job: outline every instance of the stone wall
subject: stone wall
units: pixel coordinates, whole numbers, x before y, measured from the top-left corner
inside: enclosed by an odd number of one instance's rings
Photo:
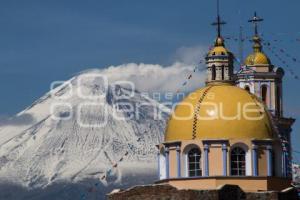
[[[107,200],[298,200],[297,194],[295,190],[291,189],[281,192],[267,192],[247,193],[243,192],[238,186],[234,185],[225,185],[215,190],[179,190],[174,187],[167,184],[157,184],[153,185],[137,186],[124,190],[116,190],[107,195]]]

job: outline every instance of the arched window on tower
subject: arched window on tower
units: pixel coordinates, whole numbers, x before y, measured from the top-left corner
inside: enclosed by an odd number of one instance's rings
[[[246,153],[243,149],[239,147],[235,147],[231,152],[231,175],[234,176],[245,176],[246,174]]]
[[[247,84],[247,87],[246,85],[244,89],[250,93],[250,88]]]
[[[188,153],[188,176],[191,177],[195,177],[200,176],[202,175],[201,164],[201,153],[199,149],[197,148],[192,148]]]
[[[267,103],[267,97],[268,89],[266,85],[262,85],[261,88],[261,96],[262,100],[266,105]]]
[[[214,64],[212,67],[212,80],[215,80],[216,78],[216,68]]]

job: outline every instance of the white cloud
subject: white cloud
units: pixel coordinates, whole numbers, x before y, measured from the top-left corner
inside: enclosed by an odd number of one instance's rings
[[[183,63],[176,62],[170,66],[165,66],[150,64],[140,64],[130,63],[117,66],[111,66],[103,70],[102,69],[102,74],[107,75],[110,82],[116,82],[114,81],[124,80],[133,82],[138,90],[144,92],[174,92],[181,87],[183,82],[186,81],[187,77],[192,73],[192,77],[184,88],[182,87],[185,91],[188,91],[196,88],[203,84],[205,77],[203,71],[197,71],[193,74],[194,66],[192,65],[187,65]]]
[[[199,60],[204,59],[205,56],[208,50],[201,46],[196,46],[188,47],[184,46],[177,49],[173,57],[173,60],[187,64],[192,65],[198,64]]]
[[[205,64],[203,63],[198,65],[196,72],[192,72],[199,61],[204,59],[203,52],[205,51],[199,46],[194,47],[183,47],[178,49],[172,59],[175,60],[174,64],[168,66],[164,66],[156,64],[146,64],[142,63],[138,64],[134,63],[123,64],[118,66],[110,66],[102,70],[101,69],[101,73],[108,76],[110,82],[122,80],[134,82],[136,89],[142,92],[174,92],[178,90],[176,89],[181,89],[181,91],[190,91],[195,89],[203,85],[205,80]],[[192,74],[192,78],[188,80],[186,86],[182,87],[182,85],[187,79],[190,74]]]

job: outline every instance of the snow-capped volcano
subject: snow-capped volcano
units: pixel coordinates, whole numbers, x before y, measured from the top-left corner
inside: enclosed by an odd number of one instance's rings
[[[67,81],[53,89],[5,124],[0,126],[0,179],[2,183],[16,184],[24,188],[29,193],[20,195],[7,193],[5,198],[26,198],[30,192],[40,188],[44,189],[53,185],[61,183],[70,191],[61,196],[65,192],[63,187],[60,188],[60,195],[51,189],[51,198],[45,194],[36,192],[29,199],[39,198],[60,199],[88,199],[92,189],[96,196],[103,195],[112,188],[122,185],[126,185],[152,182],[156,177],[156,145],[162,141],[167,118],[169,113],[169,109],[132,88],[131,84],[126,82],[110,83],[101,75],[101,71],[94,70],[85,72]],[[81,186],[76,186],[79,192],[75,192],[67,185],[86,182]],[[91,188],[87,189],[90,184]]]

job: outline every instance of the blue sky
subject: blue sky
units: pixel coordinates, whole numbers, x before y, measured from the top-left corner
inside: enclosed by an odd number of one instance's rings
[[[2,0],[0,4],[0,85],[1,94],[0,115],[12,115],[21,110],[49,90],[50,83],[55,80],[65,80],[82,70],[96,67],[101,68],[111,65],[117,65],[130,62],[140,63],[138,62],[166,65],[172,63],[175,51],[183,47],[210,46],[215,36],[215,29],[209,25],[216,17],[215,1],[191,0],[187,1],[173,0],[133,0],[127,1],[105,0],[50,0],[38,1],[28,0],[24,1]],[[228,24],[224,27],[223,32],[225,36],[238,36],[239,25],[243,26],[245,30],[245,35],[251,35],[253,31],[251,25],[246,22],[256,10],[265,20],[259,28],[267,39],[280,39],[284,41],[273,43],[299,59],[300,42],[295,41],[300,35],[298,10],[300,6],[300,0],[274,0],[270,1],[262,0],[220,0],[222,9],[221,14]],[[299,99],[300,95],[297,91],[299,86],[299,81],[293,79],[286,69],[286,76],[284,82],[284,102],[287,116],[299,118],[300,110]],[[293,141],[300,141],[299,131],[300,127],[300,121],[294,126]],[[236,54],[239,45],[233,41],[227,41],[227,46]],[[297,64],[286,58],[296,74],[300,75],[299,63]],[[266,49],[266,53],[270,56],[274,64],[281,64]],[[248,41],[245,45],[245,51],[250,52],[250,44]],[[294,146],[300,152],[300,147]]]

